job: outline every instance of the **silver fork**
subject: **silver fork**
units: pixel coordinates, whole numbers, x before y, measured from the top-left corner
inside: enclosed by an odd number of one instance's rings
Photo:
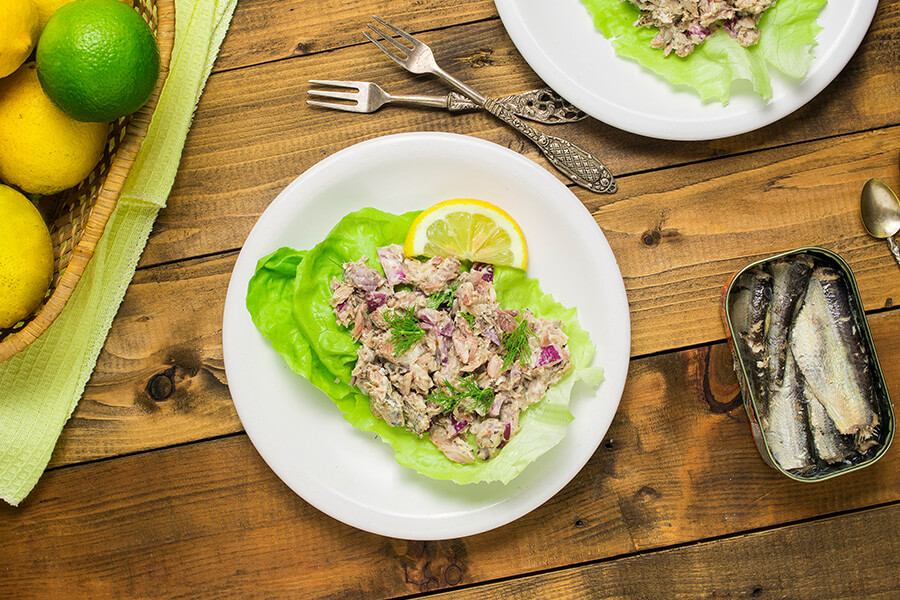
[[[310,84],[327,86],[355,90],[345,92],[326,90],[319,90],[311,89],[306,92],[310,95],[353,102],[352,104],[332,103],[311,100],[307,100],[307,104],[315,106],[361,113],[372,113],[388,103],[393,102],[443,108],[450,108],[450,96],[443,97],[418,95],[412,96],[391,95],[375,83],[358,81],[314,80],[309,80]]]
[[[446,96],[423,95],[404,96],[391,94],[373,82],[326,80],[309,80],[310,84],[336,88],[348,91],[310,89],[306,92],[311,95],[325,98],[348,101],[350,103],[324,102],[307,99],[307,104],[318,107],[360,113],[372,113],[389,103],[396,103],[443,108],[453,112],[476,110],[482,108],[463,95],[457,92],[449,92]],[[546,124],[572,123],[584,119],[587,115],[568,102],[549,88],[541,88],[502,97],[498,99],[511,112],[519,117]]]
[[[364,30],[364,36],[398,64],[414,74],[431,74],[436,75],[489,112],[516,129],[535,143],[549,161],[578,185],[599,193],[615,193],[618,185],[609,170],[593,155],[564,139],[542,133],[520,120],[495,99],[488,98],[446,72],[437,64],[431,48],[410,34],[378,17],[373,15],[373,19],[411,44],[411,48],[401,43],[390,34],[373,24],[367,24],[372,31],[393,47],[389,48]]]

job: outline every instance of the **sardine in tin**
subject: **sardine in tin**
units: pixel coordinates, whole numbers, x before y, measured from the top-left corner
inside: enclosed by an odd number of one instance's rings
[[[746,410],[757,447],[765,462],[791,479],[804,482],[817,482],[870,465],[884,454],[893,439],[895,424],[893,411],[882,371],[868,325],[856,281],[847,263],[834,252],[818,247],[804,247],[754,262],[732,275],[723,289],[721,310]],[[854,334],[858,335],[859,350],[854,357],[862,364],[871,404],[870,426],[865,441],[860,441],[862,434],[846,435],[835,429],[831,445],[847,448],[850,454],[840,460],[834,459],[845,455],[819,452],[824,428],[813,419],[813,415],[832,415],[820,409],[825,402],[817,403],[801,367],[813,368],[792,357],[794,337],[783,343],[791,356],[785,362],[771,359],[769,350],[774,347],[771,315],[767,311],[764,321],[753,328],[743,314],[743,306],[738,296],[751,296],[746,287],[749,278],[761,272],[763,276],[775,268],[784,269],[784,264],[801,264],[797,271],[830,273],[836,284],[847,291],[850,319],[838,319],[849,322]],[[784,399],[782,391],[795,373],[802,390],[798,394],[797,411],[778,412],[789,416],[789,430],[802,421],[812,424],[803,440],[798,440],[795,453],[803,456],[792,463],[795,468],[784,468],[775,455],[784,456],[786,436],[773,425],[775,414],[767,414]],[[781,336],[795,336],[793,326],[799,330],[808,319],[795,317],[789,332]],[[767,339],[751,343],[761,326]],[[772,374],[779,366],[782,370],[781,383],[776,386],[777,376]],[[763,386],[753,383],[764,377],[769,383]],[[836,421],[828,417],[823,417],[833,429]],[[821,336],[816,336],[813,345],[824,343]],[[815,302],[810,301],[809,311],[815,309]],[[831,457],[829,463],[822,459],[823,455]],[[770,306],[773,290],[769,287]],[[802,300],[794,315],[802,309]],[[813,265],[808,269],[801,268],[805,264]]]

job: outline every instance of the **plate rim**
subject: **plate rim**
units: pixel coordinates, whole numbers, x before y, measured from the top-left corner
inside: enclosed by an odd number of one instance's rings
[[[553,180],[577,205],[594,224],[595,222],[587,209],[568,187],[536,163],[509,149],[492,142],[469,136],[442,132],[410,132],[377,137],[347,147],[323,159],[303,172],[284,188],[260,216],[243,245],[230,276],[223,315],[223,356],[229,388],[235,408],[251,443],[270,469],[295,493],[322,512],[340,521],[359,529],[380,535],[410,539],[432,540],[453,538],[476,534],[496,528],[518,519],[549,500],[572,480],[594,454],[619,408],[630,358],[631,339],[630,328],[630,314],[620,269],[607,239],[598,225],[595,234],[602,243],[600,250],[607,254],[607,265],[615,268],[619,285],[613,292],[624,309],[625,355],[621,365],[602,365],[609,376],[610,370],[618,367],[621,372],[615,377],[608,377],[604,385],[613,386],[612,393],[615,401],[602,435],[598,436],[596,445],[577,466],[570,467],[571,475],[555,487],[549,488],[534,501],[525,505],[522,509],[491,520],[489,526],[448,523],[428,521],[428,525],[415,521],[414,527],[405,529],[352,518],[310,494],[308,489],[299,489],[290,473],[285,473],[268,455],[268,446],[258,438],[260,434],[255,425],[246,426],[254,421],[247,412],[247,406],[240,401],[236,392],[237,378],[233,378],[237,357],[232,341],[232,330],[239,325],[229,316],[245,314],[246,280],[242,274],[263,255],[251,256],[244,250],[254,246],[254,233],[259,225],[275,217],[297,188],[318,177],[323,170],[332,168],[358,153],[379,152],[393,144],[411,142],[464,144],[503,154],[509,159],[515,161]],[[515,480],[506,487],[513,488]],[[397,468],[407,470],[397,463]],[[488,506],[478,511],[490,510]],[[249,313],[244,316],[249,322]]]

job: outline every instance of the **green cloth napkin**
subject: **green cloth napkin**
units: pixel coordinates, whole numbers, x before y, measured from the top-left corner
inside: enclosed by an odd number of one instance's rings
[[[53,324],[37,341],[8,361],[0,364],[0,498],[15,506],[29,494],[46,468],[61,431],[81,396],[145,245],[158,211],[164,206],[172,186],[195,108],[231,19],[237,0],[176,0],[176,35],[169,75],[137,161],[125,184],[121,197],[85,273],[65,309]]]

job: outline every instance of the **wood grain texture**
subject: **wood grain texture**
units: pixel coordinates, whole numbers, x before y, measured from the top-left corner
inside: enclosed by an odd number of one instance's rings
[[[580,474],[547,504],[527,516],[495,531],[455,541],[412,543],[365,534],[322,515],[279,482],[242,435],[49,471],[19,509],[0,506],[0,598],[18,590],[23,597],[60,598],[66,590],[89,598],[108,595],[123,581],[127,598],[218,598],[227,592],[241,598],[386,598],[503,578],[735,534],[900,500],[900,454],[889,451],[880,462],[862,470],[814,485],[793,482],[765,465],[757,452],[730,371],[730,355],[724,343],[634,360],[618,414],[601,446]],[[870,317],[881,361],[887,365],[900,361],[900,310]],[[887,372],[889,390],[900,395],[900,372]],[[178,429],[187,415],[171,416],[169,426]],[[142,436],[139,423],[125,423],[135,437]]]
[[[900,507],[892,506],[729,539],[715,541],[531,577],[433,596],[440,600],[496,600],[512,598],[519,600],[653,600],[735,598],[818,600],[834,598],[865,600],[893,600],[900,591],[896,574],[899,567]]]
[[[362,79],[376,81],[395,93],[434,93],[446,91],[436,80],[410,77],[369,43],[215,74],[210,79],[199,106],[169,204],[159,217],[142,263],[146,265],[239,248],[261,212],[290,181],[321,159],[355,143],[382,135],[413,131],[445,131],[472,135],[512,148],[555,172],[532,145],[510,129],[483,114],[453,115],[434,110],[387,107],[369,116],[310,108],[305,104],[308,79]],[[900,53],[900,2],[881,2],[876,19],[859,52],[825,92],[794,114],[757,132],[716,141],[688,143],[658,141],[623,132],[593,120],[555,127],[552,131],[599,155],[620,179],[622,193],[642,188],[643,178],[631,174],[691,163],[685,176],[702,172],[708,159],[734,155],[739,165],[745,152],[858,131],[868,131],[900,123],[894,58]],[[537,87],[541,81],[525,64],[496,19],[421,34],[448,70],[491,96]],[[617,201],[620,196],[593,198],[594,202]]]
[[[625,281],[633,321],[637,324],[632,333],[632,353],[639,354],[724,338],[724,330],[718,308],[722,289],[729,276],[754,260],[806,246],[823,246],[839,253],[851,263],[863,294],[865,307],[870,310],[893,305],[900,296],[900,278],[886,275],[897,271],[883,242],[868,236],[862,224],[858,202],[864,182],[871,177],[882,178],[896,188],[900,181],[897,165],[900,127],[833,139],[790,146],[637,176],[622,183],[620,195],[611,201],[577,192],[609,239]]]
[[[720,291],[730,275],[753,260],[806,245],[824,246],[841,254],[856,272],[868,310],[889,306],[900,296],[900,279],[883,275],[897,269],[883,243],[866,235],[859,214],[859,195],[866,178],[877,177],[896,187],[900,182],[897,168],[900,126],[859,134],[756,152],[623,178],[616,197],[598,197],[584,190],[575,192],[592,213],[609,240],[623,274],[634,323],[631,352],[637,355],[708,342],[725,337],[718,310]],[[239,244],[256,219],[256,208],[247,205],[229,216],[212,211],[199,222],[174,207],[159,217],[145,261],[192,247]],[[218,186],[217,166],[195,180]],[[277,159],[270,157],[247,171],[256,174]],[[229,201],[206,199],[207,206],[218,207]],[[256,203],[258,195],[245,195],[241,202]],[[261,175],[257,185],[266,187],[265,175]],[[244,183],[254,184],[254,176],[247,175]],[[664,327],[666,336],[657,334]]]
[[[239,431],[241,427],[226,385],[222,353],[222,317],[225,292],[235,259],[234,254],[210,259],[200,259],[138,271],[130,285],[82,398],[63,432],[50,463],[51,467],[161,447]]]
[[[214,70],[232,69],[245,66],[328,51],[345,46],[367,43],[360,32],[373,14],[378,15],[409,30],[414,35],[425,30],[442,28],[489,18],[497,19],[497,14],[492,0],[416,0],[400,3],[389,0],[357,0],[350,2],[343,0],[280,0],[274,3],[269,0],[241,0],[236,7],[231,26],[221,48]]]

